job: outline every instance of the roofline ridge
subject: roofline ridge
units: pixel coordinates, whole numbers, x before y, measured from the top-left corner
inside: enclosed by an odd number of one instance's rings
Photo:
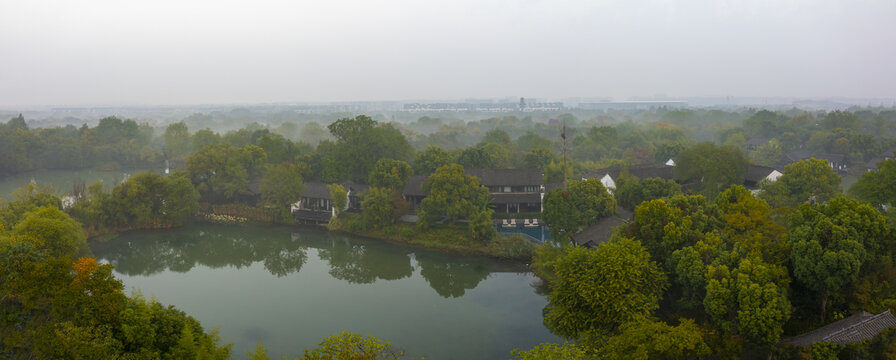
[[[889,313],[889,310],[886,311],[879,314],[871,314],[863,310],[862,313],[867,313],[871,316],[857,323],[842,329],[836,331],[824,337],[823,340],[828,340],[840,334],[853,329],[857,327],[865,324]]]

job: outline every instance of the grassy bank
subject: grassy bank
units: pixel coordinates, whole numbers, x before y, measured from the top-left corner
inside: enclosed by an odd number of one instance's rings
[[[530,241],[519,235],[510,236],[498,235],[487,242],[480,242],[472,239],[469,228],[464,224],[436,225],[425,231],[420,230],[415,224],[407,223],[397,223],[378,229],[368,227],[363,221],[362,217],[356,214],[342,214],[337,218],[332,219],[327,228],[331,231],[340,231],[362,236],[395,242],[460,253],[482,255],[505,259],[530,260],[534,251],[534,246]]]

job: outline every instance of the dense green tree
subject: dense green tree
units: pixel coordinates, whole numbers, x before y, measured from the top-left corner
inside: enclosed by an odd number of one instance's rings
[[[641,202],[665,197],[671,197],[682,193],[681,186],[673,180],[667,180],[660,178],[646,178],[641,181],[640,186],[640,198]]]
[[[654,156],[654,161],[660,163],[664,163],[670,159],[674,159],[680,152],[684,151],[688,147],[685,143],[677,141],[672,142],[663,142],[656,148]]]
[[[302,360],[345,360],[349,359],[368,360],[388,360],[399,359],[403,357],[403,352],[392,347],[391,343],[376,338],[371,336],[367,336],[346,332],[329,336],[320,343],[318,348],[309,350],[305,350]]]
[[[727,265],[709,266],[707,271],[706,296],[704,300],[705,311],[716,325],[726,332],[740,334],[756,344],[768,345],[777,343],[783,333],[783,327],[790,316],[791,309],[787,294],[788,283],[785,272],[779,267],[764,263],[758,259],[742,259],[735,268],[730,269]]]
[[[774,182],[764,182],[760,184],[762,190],[761,197],[774,207],[795,207],[804,202],[825,202],[840,193],[840,184],[841,178],[830,167],[827,161],[815,158],[796,162],[785,167],[783,174]]]
[[[185,159],[192,149],[191,138],[187,125],[181,121],[182,122],[173,123],[166,127],[164,135],[165,147],[165,151],[170,160],[180,160]]]
[[[492,210],[488,208],[489,202],[489,194],[487,188],[480,185],[480,181],[477,177],[465,174],[462,165],[452,164],[437,169],[427,180],[423,185],[424,189],[429,195],[422,200],[420,210],[420,227],[427,228],[443,217],[453,222],[463,218],[469,219],[472,238],[482,241],[489,240],[494,233],[491,222]]]
[[[365,224],[376,229],[380,229],[391,224],[394,217],[392,203],[393,194],[390,188],[370,187],[364,194],[361,204]]]
[[[381,124],[367,116],[361,115],[354,118],[346,118],[340,119],[328,126],[332,134],[338,140],[328,156],[328,166],[335,166],[344,170],[334,172],[323,180],[330,182],[338,182],[348,178],[361,182],[366,181],[369,173],[377,161],[382,158],[387,158],[406,161],[411,159],[413,148],[401,132],[390,124]]]
[[[616,188],[614,192],[614,196],[618,205],[626,209],[632,210],[642,202],[681,194],[681,186],[672,180],[665,180],[661,178],[648,178],[641,181],[636,177],[624,171],[616,180]]]
[[[3,129],[0,133],[0,175],[9,175],[36,169],[39,164],[36,155],[40,153],[44,146],[40,138],[34,132],[18,127],[12,126],[8,129]]]
[[[207,128],[205,129],[196,131],[192,136],[191,142],[192,142],[194,152],[198,151],[210,145],[215,145],[220,143],[223,141],[220,135]]]
[[[734,149],[744,150],[746,147],[746,139],[743,133],[733,133],[728,135],[723,145],[729,147],[736,148]]]
[[[424,150],[416,154],[413,165],[414,173],[420,175],[428,175],[432,173],[437,169],[453,162],[453,156],[441,148],[436,146],[429,146]]]
[[[265,133],[256,140],[258,146],[263,149],[267,157],[267,163],[277,164],[285,162],[294,162],[303,153],[310,153],[313,149],[308,143],[294,143],[280,134],[276,133]]]
[[[513,142],[510,138],[506,131],[499,129],[492,129],[485,133],[482,138],[478,145],[478,146],[482,146],[486,144],[493,143],[500,145],[507,148],[515,148],[515,144]]]
[[[248,145],[241,149],[236,148],[227,143],[208,146],[190,156],[187,160],[187,171],[192,182],[202,196],[203,200],[214,202],[233,201],[238,196],[247,192],[250,179],[261,176],[261,172],[264,168],[266,156],[262,148],[252,145]]]
[[[14,190],[11,196],[11,200],[5,203],[0,200],[0,223],[4,224],[7,229],[9,229],[23,218],[26,213],[36,210],[41,207],[54,207],[58,209],[62,209],[62,203],[59,197],[52,194],[53,190],[49,187],[39,186],[33,183],[29,183],[23,187]]]
[[[743,128],[753,137],[773,137],[777,135],[779,131],[779,127],[783,124],[787,117],[772,111],[766,110],[760,110],[743,121]]]
[[[467,168],[504,168],[508,167],[510,159],[508,150],[495,143],[488,143],[481,146],[467,148],[462,151],[458,157],[457,163]]]
[[[453,164],[441,167],[427,179],[423,186],[429,195],[421,202],[421,212],[420,216],[423,223],[431,223],[443,216],[454,222],[462,218],[467,218],[476,211],[484,211],[489,202],[488,190],[480,185],[480,180],[474,176],[466,175],[461,165]]]
[[[615,180],[615,188],[613,191],[613,195],[618,205],[626,209],[630,210],[642,202],[640,199],[640,183],[638,178],[624,169]]]
[[[102,183],[97,182],[89,187],[86,194],[77,200],[70,210],[71,215],[82,222],[90,234],[102,233],[104,229],[125,229],[158,228],[181,225],[198,210],[199,194],[188,178],[186,172],[178,171],[166,178],[156,173],[144,172],[136,174],[114,188],[108,193],[104,191]]]
[[[268,351],[261,340],[254,349],[254,353],[250,353],[247,349],[247,360],[271,360],[267,355]]]
[[[769,264],[778,265],[784,265],[788,259],[790,249],[785,236],[786,229],[774,221],[771,216],[772,210],[763,200],[755,197],[744,187],[735,185],[719,195],[716,200],[716,204],[721,217],[721,223],[718,232],[733,248],[733,252],[740,258],[757,258]]]
[[[403,190],[404,186],[412,172],[410,165],[403,161],[384,158],[378,160],[371,171],[368,179],[370,186],[389,188],[395,191],[399,191]]]
[[[178,173],[167,178],[155,173],[143,172],[133,176],[123,183],[113,188],[105,203],[100,205],[106,213],[105,217],[109,222],[104,225],[113,226],[123,226],[133,228],[150,228],[167,227],[181,224],[198,209],[198,193],[186,177],[186,174]]]
[[[776,139],[772,139],[766,143],[761,145],[755,150],[750,152],[749,155],[750,159],[753,163],[765,166],[774,166],[780,163],[784,155],[783,147],[780,141]]]
[[[679,325],[671,326],[663,322],[652,321],[646,318],[641,317],[626,323],[621,326],[618,334],[609,338],[606,344],[599,349],[599,359],[634,359],[638,360],[659,359],[689,359],[702,357],[710,354],[710,347],[704,342],[702,330],[691,319],[682,319]]]
[[[784,228],[773,221],[770,208],[763,201],[752,196],[749,191],[740,186],[733,186],[718,196],[714,204],[706,204],[701,196],[678,196],[668,199],[646,202],[636,209],[634,222],[628,226],[627,233],[637,239],[642,240],[655,259],[663,263],[670,274],[673,286],[671,292],[676,300],[674,305],[694,311],[704,307],[706,295],[709,267],[731,269],[737,268],[743,258],[756,262],[762,262],[764,267],[776,271],[774,279],[776,286],[786,287],[787,281],[785,265],[789,258],[789,246],[786,240]],[[735,304],[729,301],[725,308],[734,310]],[[736,331],[736,327],[728,326],[725,331]],[[726,324],[734,323],[730,318]]]
[[[494,210],[487,208],[477,211],[472,212],[469,218],[469,225],[473,239],[483,242],[489,241],[497,235],[497,231],[493,222],[493,218]]]
[[[573,174],[573,170],[572,166],[564,165],[562,161],[560,162],[551,161],[548,165],[543,168],[544,175],[543,175],[545,183],[561,183],[565,180],[574,178]]]
[[[53,169],[80,169],[90,165],[85,157],[83,149],[85,147],[80,138],[80,134],[75,126],[69,125],[64,128],[45,128],[39,130],[39,137],[43,139],[44,145],[43,162],[43,167]]]
[[[545,194],[543,202],[544,209],[543,216],[545,223],[551,230],[552,238],[562,242],[570,241],[572,235],[592,224],[601,218],[615,213],[616,202],[599,180],[591,178],[579,181],[571,181],[567,189],[554,189]]]
[[[728,146],[720,146],[710,143],[699,143],[679,153],[675,161],[676,165],[673,170],[674,177],[681,183],[687,184],[707,196],[712,197],[723,189],[734,184],[742,184],[748,166],[748,162],[739,149]]]
[[[512,350],[511,352],[513,359],[524,360],[578,360],[587,358],[585,350],[572,344],[567,343],[565,344],[544,343],[525,351],[521,350]]]
[[[16,117],[14,117],[9,120],[6,124],[6,128],[9,129],[19,129],[28,130],[28,127],[22,114],[21,113]]]
[[[863,266],[883,260],[889,262],[889,255],[892,251],[893,239],[885,218],[869,206],[850,198],[838,197],[825,204],[803,205],[790,217],[789,236],[792,247],[793,272],[795,279],[812,291],[820,303],[821,321],[825,320],[829,297],[855,282],[861,273]],[[839,308],[843,304],[835,304]]]
[[[583,336],[590,337],[605,335],[616,331],[619,326],[635,319],[639,316],[648,316],[659,307],[659,300],[667,284],[665,275],[638,241],[624,238],[620,238],[601,245],[594,250],[579,247],[569,250],[554,266],[557,277],[545,314],[545,324],[555,333],[566,338],[575,339]]]
[[[246,169],[247,174],[250,180],[257,178],[263,175],[266,169],[267,159],[267,155],[263,148],[255,145],[246,145],[237,153],[237,159],[242,167]]]
[[[277,165],[269,165],[262,181],[260,189],[262,193],[262,198],[267,205],[272,206],[277,209],[280,214],[281,219],[287,220],[291,218],[290,211],[290,205],[301,200],[305,188],[303,182],[303,174],[307,169],[303,164],[285,163],[281,163]]]
[[[349,141],[358,139],[364,135],[368,131],[378,125],[378,122],[368,116],[360,115],[354,118],[341,118],[329,125],[327,127],[332,135],[341,141]]]
[[[330,140],[326,130],[318,123],[313,121],[305,124],[301,130],[300,139],[301,141],[306,142],[313,145],[319,143],[324,140]]]
[[[26,213],[21,221],[11,228],[10,235],[15,242],[29,242],[39,249],[45,249],[51,256],[62,257],[70,257],[79,253],[86,245],[86,239],[81,229],[81,224],[74,220],[56,207],[40,207],[34,211]]]
[[[339,184],[329,184],[328,187],[331,197],[332,201],[332,205],[335,210],[336,217],[337,216],[346,209],[348,200],[347,197],[347,192],[343,186]]]
[[[526,168],[534,168],[543,169],[551,163],[556,161],[557,157],[554,153],[550,151],[547,147],[539,146],[526,153],[524,159],[524,164]]]
[[[868,202],[877,206],[886,205],[891,206],[896,205],[896,159],[889,159],[877,164],[879,170],[865,172],[849,190],[850,194],[863,201]]]
[[[820,123],[826,129],[831,129],[840,128],[842,129],[861,130],[862,126],[862,120],[856,114],[846,111],[841,111],[837,110],[826,114]]]
[[[467,168],[494,168],[495,162],[489,158],[485,151],[479,147],[472,147],[463,150],[458,156],[457,163]]]
[[[654,258],[659,261],[667,261],[674,251],[695,244],[702,239],[706,233],[716,229],[720,221],[720,217],[714,204],[707,204],[706,199],[700,195],[678,195],[670,198],[647,201],[636,207],[633,221],[627,226],[626,233],[636,239],[640,240]]]
[[[196,213],[198,209],[199,194],[191,182],[187,174],[183,171],[179,171],[165,178],[165,199],[160,211],[164,220],[169,221],[174,225],[182,225],[188,218]]]
[[[515,143],[521,151],[530,152],[534,150],[539,148],[543,148],[550,149],[552,145],[552,141],[548,139],[537,133],[533,131],[529,130],[523,135],[516,139]]]

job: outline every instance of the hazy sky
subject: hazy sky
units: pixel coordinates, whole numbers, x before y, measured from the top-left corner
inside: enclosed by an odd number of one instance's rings
[[[71,105],[172,104],[424,99],[520,96],[544,98],[610,96],[620,99],[633,95],[706,96],[829,96],[896,98],[896,0],[717,1],[537,1],[344,1],[340,0],[284,1],[91,0],[85,1],[0,0],[0,105],[52,104]]]

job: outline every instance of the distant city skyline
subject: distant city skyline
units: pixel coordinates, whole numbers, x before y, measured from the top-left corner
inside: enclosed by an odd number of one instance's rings
[[[610,98],[620,100],[665,94],[670,98],[782,98],[823,99],[838,98],[896,100],[896,24],[889,20],[896,11],[896,1],[881,0],[637,1],[399,1],[373,2],[350,0],[319,2],[267,0],[183,1],[40,0],[0,2],[0,12],[6,15],[0,26],[0,110],[39,105],[66,106],[128,106],[442,100],[479,98],[532,97],[554,101],[565,98]]]

